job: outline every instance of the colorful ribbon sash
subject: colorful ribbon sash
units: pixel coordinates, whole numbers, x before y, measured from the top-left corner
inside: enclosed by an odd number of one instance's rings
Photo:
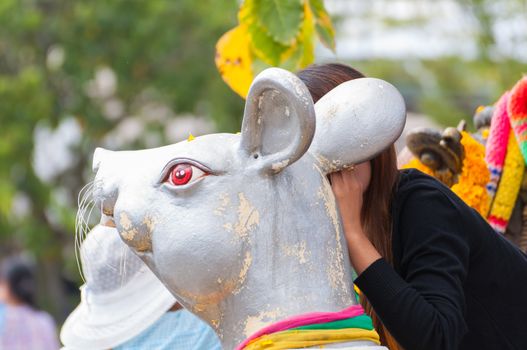
[[[270,350],[304,348],[334,343],[354,341],[360,340],[365,341],[371,341],[377,344],[380,344],[379,336],[374,329],[372,322],[369,316],[365,315],[363,308],[358,304],[339,312],[329,313],[316,312],[292,317],[275,323],[265,327],[252,335],[239,345],[235,350],[257,350],[261,349]]]

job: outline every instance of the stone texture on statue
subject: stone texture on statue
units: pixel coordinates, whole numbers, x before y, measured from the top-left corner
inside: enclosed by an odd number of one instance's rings
[[[212,134],[156,149],[114,152],[98,149],[94,156],[95,183],[94,195],[101,202],[104,215],[112,216],[122,238],[147,264],[184,306],[210,324],[220,336],[224,348],[232,349],[251,334],[269,324],[291,316],[312,312],[337,312],[357,303],[353,289],[352,272],[335,200],[326,174],[372,158],[397,139],[405,125],[405,104],[397,89],[385,81],[372,78],[357,79],[340,85],[314,105],[306,87],[294,74],[272,67],[257,76],[248,94],[241,134]],[[348,345],[354,348],[367,345],[362,342]]]

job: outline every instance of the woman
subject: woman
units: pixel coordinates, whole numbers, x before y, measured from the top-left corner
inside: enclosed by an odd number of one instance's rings
[[[372,160],[356,165],[353,169],[330,174],[330,181],[339,207],[351,261],[358,276],[354,283],[362,290],[361,301],[374,320],[385,345],[392,349],[527,349],[527,257],[505,239],[494,232],[484,219],[438,181],[415,170],[397,171],[395,150],[393,145]],[[297,73],[309,89],[315,102],[336,86],[346,81],[363,77],[358,71],[340,64],[314,65]]]
[[[36,295],[35,278],[33,270],[29,264],[17,257],[8,257],[2,263],[0,269],[0,349],[18,350],[55,350],[59,347],[55,323],[49,314],[36,309],[35,300]]]

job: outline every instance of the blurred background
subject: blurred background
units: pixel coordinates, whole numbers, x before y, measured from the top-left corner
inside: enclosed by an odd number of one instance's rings
[[[178,142],[193,134],[239,131],[244,101],[223,82],[214,64],[216,41],[237,23],[238,1],[148,0],[81,1],[77,0],[1,0],[0,9],[0,258],[15,253],[34,260],[38,270],[39,304],[61,323],[78,301],[78,286],[82,283],[75,258],[74,237],[78,192],[92,178],[91,159],[94,148],[100,146],[115,150],[147,148]],[[400,89],[406,99],[409,110],[423,124],[454,127],[461,118],[468,121],[479,104],[491,104],[527,71],[527,0],[326,0],[325,4],[336,30],[336,53],[317,45],[315,62],[341,62],[350,64],[367,75],[388,80]]]

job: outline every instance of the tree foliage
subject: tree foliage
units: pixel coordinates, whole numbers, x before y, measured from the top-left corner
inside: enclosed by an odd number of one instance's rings
[[[81,187],[91,179],[91,155],[96,145],[103,145],[110,137],[126,129],[124,124],[140,120],[141,130],[139,134],[122,142],[119,148],[149,147],[168,143],[165,127],[179,116],[188,113],[212,118],[219,130],[238,131],[242,111],[242,101],[224,85],[214,66],[213,59],[215,39],[235,24],[237,1],[223,1],[219,7],[217,1],[165,0],[127,1],[1,0],[0,5],[0,199],[0,254],[23,250],[34,256],[38,262],[43,289],[40,297],[47,308],[62,317],[68,308],[61,279],[65,276],[79,283],[74,254],[73,235],[77,196]],[[35,148],[37,130],[57,131],[66,121],[80,127],[80,137],[71,146],[75,159],[61,171],[44,180],[35,169],[35,154],[43,151]],[[55,150],[49,148],[47,156],[51,165]],[[154,106],[146,111],[145,106]]]
[[[314,42],[317,35],[323,44],[332,50],[335,50],[334,31],[330,17],[326,11],[322,0],[245,0],[240,7],[238,14],[239,25],[222,36],[216,46],[216,64],[225,82],[240,96],[245,97],[254,75],[267,66],[280,66],[290,70],[302,68],[314,62]]]

